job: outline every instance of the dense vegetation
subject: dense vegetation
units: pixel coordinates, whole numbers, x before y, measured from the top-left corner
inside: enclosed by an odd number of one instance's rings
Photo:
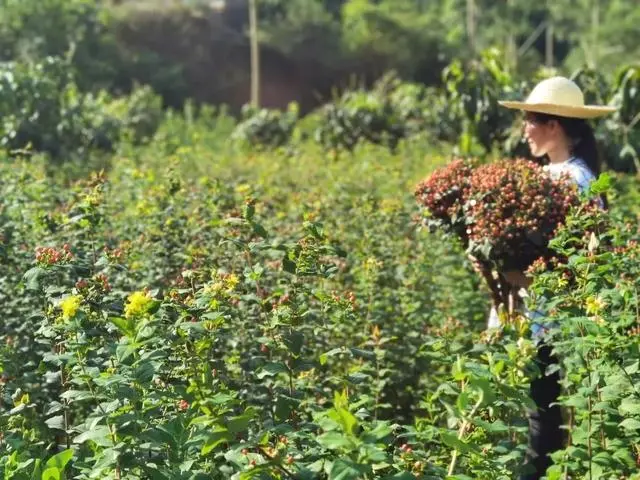
[[[0,143],[0,442],[0,471],[5,479],[423,479],[515,479],[525,451],[530,381],[538,375],[526,320],[506,315],[502,330],[485,331],[489,294],[468,263],[461,245],[452,238],[426,229],[413,191],[429,172],[448,163],[453,154],[479,157],[480,162],[526,154],[519,136],[519,119],[496,105],[497,98],[518,97],[548,71],[537,71],[523,82],[498,49],[483,50],[471,62],[445,57],[434,85],[424,85],[418,71],[384,75],[371,88],[351,87],[309,114],[293,102],[287,110],[245,108],[237,120],[224,109],[184,99],[193,93],[181,69],[156,53],[123,49],[120,34],[127,34],[128,2],[112,8],[94,1],[3,1],[0,22],[4,60],[0,68]],[[569,443],[557,454],[547,479],[640,479],[639,253],[638,134],[640,72],[637,65],[619,62],[610,76],[585,67],[571,72],[591,100],[615,104],[619,112],[595,124],[608,169],[593,193],[606,190],[613,209],[605,214],[576,207],[552,243],[558,259],[538,267],[530,295],[551,297],[548,320],[561,323],[552,342],[561,359]],[[444,37],[443,30],[428,31],[421,22],[456,8],[457,3],[405,2],[393,11],[387,1],[262,2],[267,44],[277,45],[277,28],[268,19],[288,18],[280,27],[322,35],[339,25],[351,34],[351,58],[366,58],[361,47],[374,44],[391,60],[403,42],[370,42],[370,35],[402,27],[404,47]],[[184,27],[193,10],[185,6],[172,25]],[[606,14],[623,14],[628,3],[611,1]],[[324,21],[314,31],[294,13]],[[304,57],[293,41],[291,58]],[[446,41],[456,42],[455,28]]]

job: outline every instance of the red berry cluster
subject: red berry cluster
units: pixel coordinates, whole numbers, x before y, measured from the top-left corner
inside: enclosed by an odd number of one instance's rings
[[[99,273],[93,277],[93,279],[103,292],[110,292],[111,290],[111,286],[109,282],[108,277],[103,273]]]
[[[358,306],[356,297],[354,291],[348,291],[341,294],[334,290],[331,293],[331,299],[336,303],[342,306],[347,306],[357,311]]]
[[[400,447],[400,450],[406,453],[412,453],[413,449],[412,448],[409,444],[405,443]]]
[[[539,257],[548,257],[547,243],[553,238],[558,227],[563,223],[570,208],[579,204],[579,199],[575,186],[564,180],[554,180],[539,166],[533,162],[522,159],[504,160],[478,167],[473,172],[469,181],[464,208],[469,239],[477,247],[479,256],[489,252],[487,260],[499,261],[503,267],[524,270]]]
[[[80,279],[76,282],[75,287],[79,292],[83,294],[87,294],[92,287],[95,292],[102,293],[107,293],[111,291],[111,286],[109,282],[108,277],[104,273],[100,273],[93,276],[90,280],[84,279]]]
[[[418,202],[429,211],[432,217],[441,221],[448,227],[454,223],[454,219],[460,217],[461,209],[464,202],[464,196],[472,170],[471,162],[461,159],[455,159],[446,166],[433,172],[430,176],[417,185],[414,194]]]
[[[106,255],[109,260],[115,263],[118,263],[122,261],[124,257],[124,249],[120,248],[109,249],[106,245],[103,250],[105,255]]]
[[[50,266],[70,261],[73,257],[71,250],[69,245],[65,243],[61,249],[57,249],[53,247],[37,247],[35,251],[36,255],[36,263],[43,265]]]
[[[448,165],[438,170],[418,185],[415,191],[416,200],[430,212],[429,224],[456,234],[476,257],[496,263],[502,268],[525,271],[536,259],[551,257],[546,245],[563,223],[570,208],[579,204],[576,188],[566,177],[555,181],[536,163],[523,159],[504,159],[494,163],[477,166],[471,161],[456,159]],[[541,269],[543,264],[537,263],[536,268]]]

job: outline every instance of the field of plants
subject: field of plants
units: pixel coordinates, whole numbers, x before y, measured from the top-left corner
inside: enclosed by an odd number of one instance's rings
[[[518,116],[497,106],[497,99],[518,98],[549,71],[522,82],[503,67],[498,51],[487,50],[474,62],[452,61],[443,72],[442,85],[425,87],[388,74],[370,89],[356,87],[337,92],[333,100],[304,117],[294,102],[287,111],[246,108],[237,122],[225,110],[187,102],[181,110],[168,110],[152,88],[138,86],[125,95],[85,88],[67,56],[0,63],[0,307],[0,475],[7,480],[117,479],[412,480],[457,479],[505,480],[518,478],[525,454],[530,382],[539,375],[526,319],[507,316],[501,329],[485,330],[490,295],[455,238],[427,229],[414,191],[421,180],[459,155],[486,161],[525,155]],[[560,260],[536,273],[530,294],[550,297],[548,321],[560,323],[551,340],[561,362],[567,447],[556,453],[546,479],[640,480],[640,202],[639,185],[640,66],[626,64],[608,76],[586,68],[573,74],[590,101],[617,105],[618,111],[595,125],[608,170],[596,185],[607,193],[611,207],[607,214],[576,207],[551,244]]]
[[[0,392],[0,467],[6,479],[196,479],[200,478],[327,479],[513,479],[524,455],[529,382],[536,374],[526,322],[510,322],[501,331],[485,332],[488,296],[456,242],[423,229],[413,191],[419,180],[449,160],[452,148],[418,132],[389,143],[390,133],[374,118],[338,102],[314,117],[283,123],[289,114],[259,111],[237,127],[223,113],[190,110],[162,117],[152,141],[140,143],[129,133],[102,162],[110,166],[105,172],[69,175],[68,168],[39,155],[4,157],[1,177],[2,253]],[[562,359],[565,391],[562,398],[572,441],[558,454],[548,478],[635,478],[640,454],[639,361],[637,183],[634,176],[612,173],[611,214],[600,219],[577,211],[557,239],[557,247],[570,261],[538,276],[533,290],[554,292],[553,320],[563,320],[555,345]],[[362,130],[357,145],[343,140],[354,131],[338,127],[347,115],[365,119],[377,138]],[[313,129],[339,140],[332,148],[307,133]],[[349,93],[377,102],[379,93]],[[290,130],[285,141],[267,142]]]

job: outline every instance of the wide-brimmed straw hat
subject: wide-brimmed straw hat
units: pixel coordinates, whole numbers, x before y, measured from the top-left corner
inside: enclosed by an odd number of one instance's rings
[[[565,77],[557,76],[543,80],[537,84],[524,102],[518,101],[499,101],[500,105],[508,108],[572,118],[595,118],[615,111],[616,107],[593,105],[585,105],[583,92],[575,82]]]

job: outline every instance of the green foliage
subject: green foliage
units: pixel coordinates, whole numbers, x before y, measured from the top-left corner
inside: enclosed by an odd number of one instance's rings
[[[640,172],[640,135],[637,127],[640,120],[640,67],[636,65],[620,68],[609,90],[608,95],[611,103],[619,108],[610,118],[605,119],[602,123],[600,138],[605,147],[606,158],[613,169],[620,171],[633,171]]]
[[[0,139],[3,146],[11,150],[23,149],[31,145],[36,151],[48,152],[54,158],[60,159],[72,154],[84,154],[90,149],[111,150],[118,138],[119,130],[116,119],[105,114],[103,107],[107,98],[103,95],[96,96],[81,93],[75,84],[67,64],[62,60],[51,57],[41,63],[31,64],[7,63],[1,65],[0,77],[2,84],[0,91],[0,102],[4,114]]]
[[[316,141],[326,149],[351,151],[361,142],[383,145],[393,151],[401,140],[419,132],[421,121],[421,99],[424,95],[424,89],[411,85],[401,85],[395,76],[391,75],[380,80],[372,91],[350,90],[343,93],[335,102],[325,105],[320,111],[315,136]]]
[[[57,162],[68,160],[77,156],[86,156],[92,151],[113,151],[125,130],[131,131],[135,141],[139,141],[152,135],[160,122],[162,114],[159,99],[147,88],[139,90],[131,96],[114,102],[106,92],[95,94],[81,92],[76,85],[68,63],[60,58],[49,57],[39,63],[0,63],[0,107],[4,114],[0,134],[0,142],[4,148],[13,151],[33,150],[46,153]]]
[[[296,104],[291,104],[286,112],[282,112],[268,109],[259,109],[249,106],[245,106],[242,113],[242,118],[235,129],[233,137],[246,146],[257,149],[264,148],[274,148],[281,147],[289,143],[293,134],[298,118],[298,108]]]
[[[575,478],[635,478],[639,453],[638,420],[640,397],[638,390],[638,302],[638,226],[623,222],[619,215],[608,216],[598,212],[577,211],[553,242],[557,253],[567,259],[550,272],[540,275],[532,288],[537,297],[547,297],[545,308],[549,315],[547,320],[561,325],[554,332],[552,344],[562,362],[564,392],[560,400],[570,416],[570,442],[568,447],[554,455],[555,464],[549,472],[549,478],[559,478],[566,473]]]
[[[516,152],[513,116],[495,104],[499,98],[523,96],[534,77],[522,84],[497,50],[487,50],[475,62],[468,59],[461,2],[363,1],[270,2],[262,14],[273,16],[263,39],[287,58],[297,60],[325,91],[350,68],[372,80],[394,65],[404,78],[440,79],[440,65],[454,46],[462,59],[449,64],[442,85],[427,87],[389,75],[369,89],[351,90],[305,119],[297,111],[249,110],[240,125],[226,111],[185,101],[187,83],[201,86],[199,100],[231,97],[219,86],[238,84],[245,69],[210,69],[244,57],[243,18],[211,17],[207,6],[143,10],[124,5],[111,17],[99,2],[47,0],[42,2],[5,0],[0,15],[0,35],[6,60],[0,73],[0,107],[4,114],[0,137],[7,150],[0,153],[0,474],[3,478],[213,479],[516,479],[524,453],[529,384],[538,374],[526,319],[501,312],[502,328],[484,332],[487,299],[458,242],[423,230],[413,194],[417,181],[447,160],[453,143],[464,153]],[[638,379],[638,179],[615,175],[611,214],[588,214],[578,209],[552,243],[562,261],[535,278],[532,300],[545,296],[548,320],[560,324],[547,340],[561,357],[570,445],[558,454],[547,478],[634,478],[640,451]],[[630,171],[637,162],[638,71],[634,65],[621,68],[613,80],[588,69],[575,73],[589,100],[615,103],[620,111],[597,124],[611,167]],[[486,16],[499,11],[503,29],[484,33],[478,44],[517,32],[537,13],[519,1],[497,7],[477,1]],[[74,162],[52,170],[50,158],[59,161],[111,151],[109,171],[84,175]],[[202,37],[212,46],[211,32],[237,42],[238,50],[212,49],[222,55],[203,62]],[[325,152],[347,150],[351,155],[327,163]],[[511,6],[522,16],[509,32]],[[134,77],[159,88],[133,88]],[[250,152],[225,142],[235,135]],[[162,102],[184,108],[162,113]],[[311,50],[309,38],[328,42]],[[28,162],[20,151],[32,146]],[[313,132],[318,142],[304,141]]]
[[[5,321],[0,328],[0,472],[16,479],[47,475],[52,478],[339,478],[515,478],[524,454],[529,381],[538,374],[531,360],[535,350],[524,318],[504,316],[501,330],[483,332],[487,302],[457,243],[421,229],[413,192],[416,182],[445,161],[423,139],[399,140],[394,154],[383,144],[360,143],[349,157],[326,162],[315,142],[300,142],[294,151],[234,153],[223,142],[234,126],[225,113],[187,107],[183,116],[168,115],[151,143],[121,145],[108,174],[95,174],[75,183],[58,183],[44,175],[43,158],[3,163],[0,187],[0,308]],[[539,276],[535,287],[541,295],[553,291],[550,319],[563,321],[554,341],[566,372],[564,405],[575,409],[572,447],[558,454],[555,469],[566,468],[574,475],[630,476],[636,456],[638,414],[634,406],[636,294],[635,232],[625,227],[637,187],[630,178],[616,186],[615,204],[628,205],[600,228],[600,220],[577,214],[554,245],[569,263]],[[400,118],[420,117],[422,89],[394,84],[385,94]],[[158,106],[147,91],[131,104]],[[593,231],[599,244],[581,235]]]
[[[456,135],[448,140],[458,141],[461,154],[467,155],[476,153],[477,146],[481,148],[480,153],[490,152],[496,147],[501,147],[509,137],[509,131],[513,123],[513,113],[497,104],[500,99],[522,98],[525,94],[524,85],[517,83],[505,69],[499,57],[500,52],[495,49],[484,52],[480,60],[465,65],[456,60],[444,70],[443,75],[446,91],[445,95],[446,101],[440,104],[441,109],[446,109],[454,124],[449,128]]]
[[[54,454],[69,447],[75,452],[66,475],[132,478],[154,475],[177,479],[196,475],[225,478],[242,473],[278,478],[286,471],[328,479],[336,476],[418,474],[439,471],[425,448],[401,449],[422,395],[436,387],[436,371],[446,378],[449,365],[418,355],[428,325],[438,325],[445,309],[467,319],[480,312],[483,301],[474,291],[475,278],[459,266],[457,249],[435,238],[426,238],[412,227],[413,201],[409,192],[401,203],[391,195],[414,176],[400,161],[372,168],[358,164],[338,183],[328,180],[347,165],[328,168],[303,161],[294,170],[285,158],[269,154],[244,163],[217,153],[217,162],[205,162],[211,152],[209,126],[204,122],[187,137],[177,128],[173,131],[184,140],[173,160],[196,178],[183,178],[177,169],[166,170],[168,139],[138,149],[136,159],[148,165],[157,160],[162,170],[134,167],[133,162],[120,158],[108,179],[97,175],[67,188],[47,181],[36,165],[18,162],[3,171],[3,313],[12,319],[1,327],[2,360],[0,469],[14,478],[29,477]],[[448,291],[465,283],[467,293],[452,299]],[[200,176],[193,167],[209,168],[214,180]]]

